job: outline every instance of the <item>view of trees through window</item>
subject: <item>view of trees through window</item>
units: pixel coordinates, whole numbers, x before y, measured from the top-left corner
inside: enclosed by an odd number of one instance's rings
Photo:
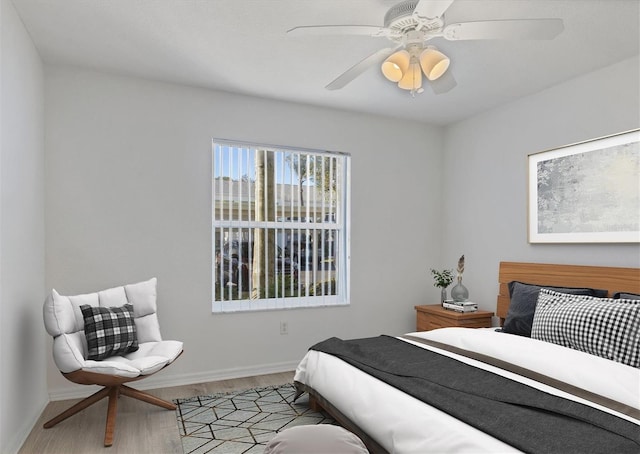
[[[343,154],[303,150],[278,149],[253,145],[231,144],[214,141],[213,148],[212,214],[214,259],[213,268],[213,311],[228,311],[338,304],[346,304],[347,282],[347,234],[346,229],[347,195],[346,191],[348,156]]]

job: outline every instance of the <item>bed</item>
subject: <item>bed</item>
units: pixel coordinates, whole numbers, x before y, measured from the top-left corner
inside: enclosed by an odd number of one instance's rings
[[[640,452],[640,300],[640,269],[511,262],[500,262],[496,316],[500,319],[500,327],[483,329],[451,328],[358,340],[328,339],[311,348],[299,364],[294,379],[299,392],[308,392],[311,407],[328,412],[342,425],[359,436],[373,453],[482,452]],[[522,308],[524,300],[534,298],[534,308]],[[624,316],[611,326],[612,313],[615,319],[622,310]],[[566,340],[560,335],[567,335],[574,348],[567,348]],[[575,318],[581,323],[576,335]]]

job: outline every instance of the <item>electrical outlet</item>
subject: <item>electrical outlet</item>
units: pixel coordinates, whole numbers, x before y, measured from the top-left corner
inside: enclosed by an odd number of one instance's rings
[[[285,335],[288,334],[288,323],[285,321],[281,321],[280,324],[280,333],[281,335]]]

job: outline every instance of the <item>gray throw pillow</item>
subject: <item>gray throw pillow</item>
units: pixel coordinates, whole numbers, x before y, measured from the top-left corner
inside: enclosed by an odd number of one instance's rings
[[[619,299],[636,300],[640,300],[640,295],[638,294],[626,292],[615,292],[613,296],[614,299]]]
[[[133,352],[139,350],[136,328],[133,311],[133,305],[125,304],[121,307],[101,307],[86,305],[80,306],[84,319],[84,331],[88,346],[88,360],[102,360],[111,356]]]

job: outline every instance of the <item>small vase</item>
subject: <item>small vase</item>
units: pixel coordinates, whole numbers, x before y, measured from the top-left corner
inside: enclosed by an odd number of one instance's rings
[[[462,284],[462,276],[458,276],[458,281],[456,285],[452,288],[451,292],[451,296],[454,301],[459,302],[464,302],[468,301],[469,296],[469,292],[467,288]]]
[[[447,297],[447,292],[446,287],[442,287],[444,288],[441,288],[441,305],[446,301]]]

